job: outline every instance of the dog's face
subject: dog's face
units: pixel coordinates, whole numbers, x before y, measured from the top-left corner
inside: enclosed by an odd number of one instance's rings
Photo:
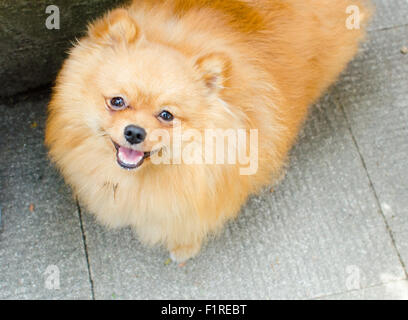
[[[83,108],[87,111],[82,116],[87,125],[95,130],[95,135],[111,145],[112,152],[116,152],[116,164],[127,169],[135,169],[143,166],[152,154],[170,151],[171,140],[159,139],[165,131],[171,139],[174,127],[201,129],[210,126],[212,115],[218,113],[217,108],[226,108],[220,105],[218,96],[225,84],[229,67],[229,59],[222,54],[216,53],[205,54],[204,56],[187,58],[183,53],[168,46],[148,41],[139,30],[136,24],[126,11],[120,9],[112,12],[105,19],[90,27],[89,35],[82,50],[88,54],[89,65],[80,77],[86,88],[81,88],[79,99],[84,102]],[[93,49],[85,49],[90,45]]]
[[[158,141],[157,137],[165,131],[170,137],[173,132],[172,128],[179,125],[188,126],[194,126],[195,113],[199,112],[206,102],[192,71],[180,55],[176,52],[164,47],[149,45],[143,47],[141,42],[136,50],[117,50],[109,59],[106,64],[100,66],[96,72],[94,79],[101,97],[100,104],[94,106],[96,113],[100,115],[100,127],[110,138],[117,152],[117,161],[120,166],[129,169],[139,168],[152,153],[168,151],[169,141]]]

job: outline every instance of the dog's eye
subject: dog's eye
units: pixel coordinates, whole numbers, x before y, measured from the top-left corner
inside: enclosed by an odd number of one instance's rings
[[[107,100],[108,107],[113,110],[122,110],[128,107],[128,106],[124,98],[120,97],[114,97],[112,98]]]
[[[174,118],[174,116],[169,112],[165,110],[163,110],[159,115],[160,118],[165,121],[168,122],[172,121]]]

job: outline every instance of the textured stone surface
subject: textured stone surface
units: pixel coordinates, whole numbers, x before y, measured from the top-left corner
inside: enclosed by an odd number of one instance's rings
[[[0,205],[2,209],[2,225],[0,231],[0,299],[44,299],[91,298],[91,288],[89,280],[79,218],[76,205],[71,199],[69,191],[58,174],[48,163],[43,144],[43,133],[46,99],[41,96],[35,96],[32,100],[19,102],[16,106],[0,105]],[[59,289],[51,290],[46,285],[58,271],[53,266],[58,267],[60,280]]]
[[[408,280],[401,280],[399,281],[391,281],[384,285],[377,286],[366,288],[359,290],[355,290],[341,294],[320,298],[327,300],[408,300]]]
[[[391,28],[397,26],[408,25],[407,11],[408,13],[408,1],[404,0],[372,0],[375,10],[375,14],[373,20],[369,29],[372,30],[386,29]]]
[[[13,1],[0,1],[0,81],[2,85],[0,89],[0,96],[10,95],[43,85],[48,84],[53,81],[71,43],[77,37],[81,36],[88,22],[100,15],[107,9],[122,3],[127,0],[34,0],[15,0]],[[48,5],[57,5],[60,11],[60,30],[47,30],[45,23],[49,15],[45,12]]]
[[[369,35],[370,41],[363,46],[363,52],[350,66],[342,81],[336,88],[334,96],[338,104],[343,106],[360,152],[375,190],[376,196],[381,207],[382,213],[391,229],[399,252],[406,266],[408,265],[408,122],[408,56],[400,52],[402,46],[408,43],[408,25]]]

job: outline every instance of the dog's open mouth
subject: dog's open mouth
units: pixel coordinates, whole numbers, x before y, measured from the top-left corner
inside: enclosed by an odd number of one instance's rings
[[[146,158],[150,157],[150,152],[145,152],[132,149],[121,146],[113,141],[112,141],[115,147],[117,152],[116,153],[117,163],[123,168],[128,170],[135,169],[141,166]]]

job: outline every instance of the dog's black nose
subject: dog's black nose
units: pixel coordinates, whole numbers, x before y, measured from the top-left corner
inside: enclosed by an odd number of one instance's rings
[[[124,130],[124,135],[126,140],[131,144],[138,144],[144,141],[146,137],[146,132],[143,128],[133,125],[128,125]]]

